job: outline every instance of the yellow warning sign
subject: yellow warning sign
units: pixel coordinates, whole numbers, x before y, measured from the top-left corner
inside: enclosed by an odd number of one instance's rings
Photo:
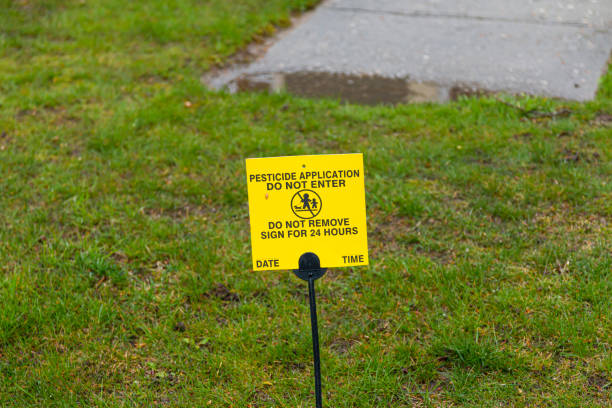
[[[313,252],[319,257],[322,268],[334,267],[368,265],[368,256],[363,159],[363,154],[336,154],[246,159],[246,165],[250,218],[253,265],[254,270],[298,269],[298,261],[301,255],[307,252]]]

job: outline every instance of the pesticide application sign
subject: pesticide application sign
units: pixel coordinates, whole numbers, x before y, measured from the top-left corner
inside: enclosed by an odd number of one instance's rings
[[[246,164],[253,263],[253,270],[297,269],[300,256],[306,252],[312,252],[318,255],[322,268],[368,265],[368,259],[363,158],[363,154],[337,154],[333,155],[313,155],[247,159]]]

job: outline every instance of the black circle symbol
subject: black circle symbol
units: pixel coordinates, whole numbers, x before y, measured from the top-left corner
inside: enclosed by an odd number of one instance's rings
[[[314,190],[301,190],[294,194],[291,200],[291,209],[296,216],[303,219],[308,219],[316,217],[320,213],[322,205],[322,201],[319,195]]]

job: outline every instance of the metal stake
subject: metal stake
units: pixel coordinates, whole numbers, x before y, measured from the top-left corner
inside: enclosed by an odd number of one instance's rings
[[[322,408],[322,391],[320,361],[319,340],[316,304],[315,280],[319,278],[325,274],[326,270],[320,267],[320,262],[318,256],[313,253],[304,253],[299,260],[299,269],[293,272],[300,278],[307,281],[309,290],[309,299],[311,323],[314,363],[315,387],[316,408]]]
[[[318,325],[317,318],[314,279],[311,278],[308,280],[309,292],[310,310],[312,335],[314,362],[315,386],[316,408],[322,408],[322,387],[321,382],[320,359],[319,344]]]

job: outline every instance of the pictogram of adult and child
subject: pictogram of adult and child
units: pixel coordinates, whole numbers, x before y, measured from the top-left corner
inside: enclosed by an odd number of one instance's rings
[[[299,190],[293,197],[291,201],[291,208],[295,215],[301,218],[306,219],[313,218],[318,215],[321,209],[322,203],[320,196],[312,190]]]

